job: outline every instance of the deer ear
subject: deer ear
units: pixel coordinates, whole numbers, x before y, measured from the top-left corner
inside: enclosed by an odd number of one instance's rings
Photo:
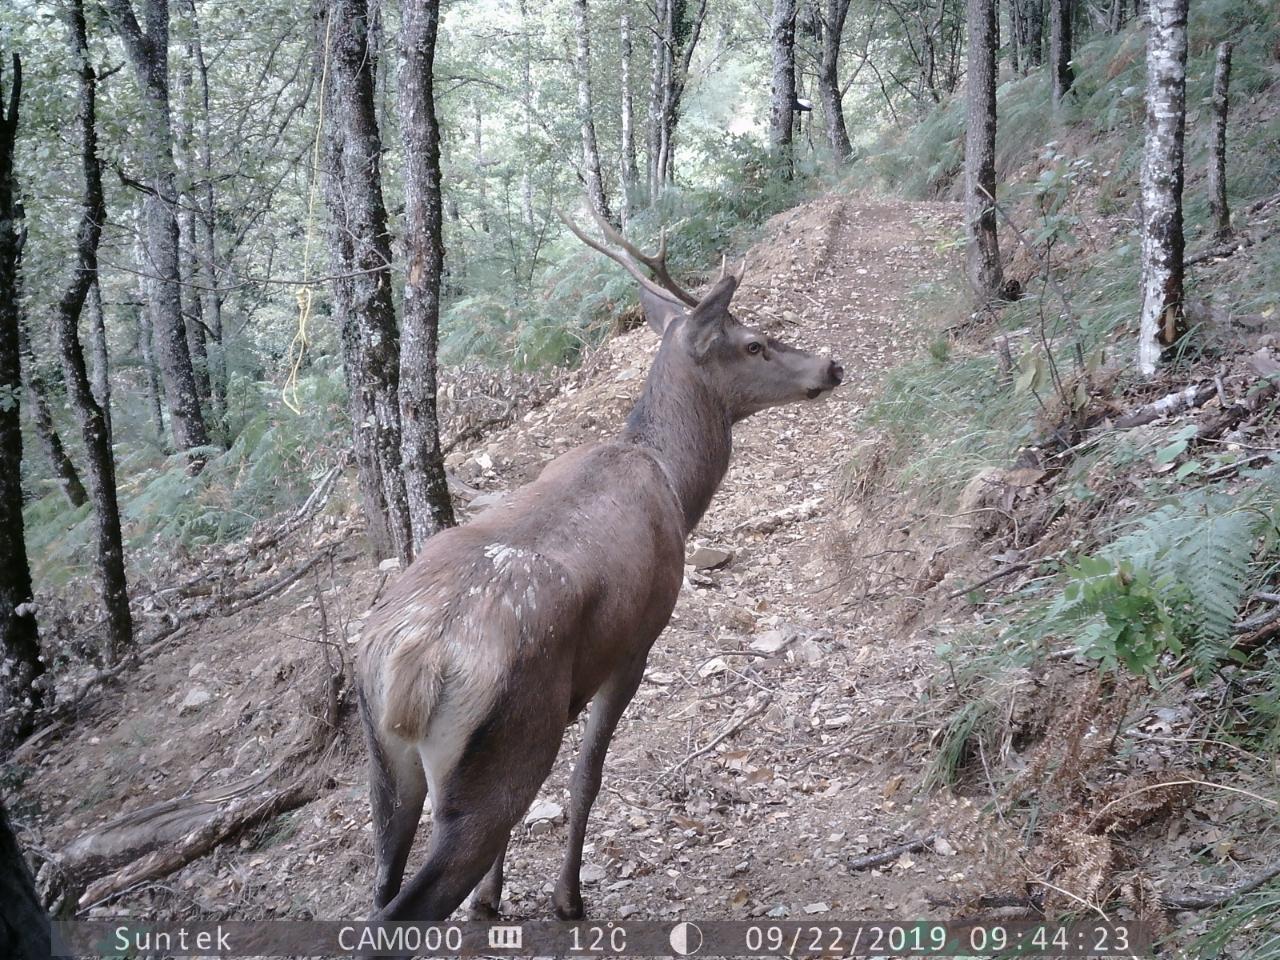
[[[639,290],[639,297],[643,313],[650,328],[661,337],[671,322],[678,319],[683,319],[686,315],[685,311],[679,304],[656,295],[642,286]]]
[[[699,302],[692,314],[694,322],[723,319],[728,314],[730,305],[739,283],[739,277],[730,274],[719,279],[711,289]]]

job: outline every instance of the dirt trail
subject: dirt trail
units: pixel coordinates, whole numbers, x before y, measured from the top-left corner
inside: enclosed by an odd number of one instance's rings
[[[845,861],[919,833],[935,818],[952,816],[944,799],[914,801],[926,739],[914,710],[933,656],[930,642],[901,637],[888,612],[850,600],[829,546],[842,473],[862,435],[856,419],[888,369],[920,352],[938,326],[912,295],[914,288],[949,277],[956,267],[946,252],[960,222],[955,206],[827,197],[777,217],[750,256],[752,265],[736,306],[742,318],[808,348],[828,349],[844,362],[847,383],[830,401],[768,412],[739,425],[730,475],[691,544],[732,550],[732,560],[719,569],[691,572],[671,626],[656,646],[643,685],[617,732],[589,832],[583,885],[589,916],[638,918],[845,917],[926,916],[925,896],[960,880],[971,868],[962,840],[955,856],[919,853],[880,871],[850,873]],[[180,792],[198,778],[231,781],[268,757],[301,697],[317,653],[299,637],[313,636],[318,612],[309,586],[270,604],[209,625],[150,665],[135,688],[53,749],[23,788],[38,799],[37,836],[51,850],[107,816]],[[362,757],[355,737],[330,794],[233,847],[221,849],[160,884],[129,892],[104,910],[251,917],[364,915],[372,871]],[[615,339],[565,393],[477,449],[450,457],[451,470],[488,495],[516,486],[564,448],[615,431],[637,393],[656,343],[641,331]],[[513,917],[546,918],[565,828],[554,818],[516,830],[508,859],[505,911]],[[352,549],[343,557],[329,618],[357,621],[379,578]],[[580,734],[573,727],[540,800],[567,806],[567,778]],[[211,704],[180,707],[192,682],[211,689]]]

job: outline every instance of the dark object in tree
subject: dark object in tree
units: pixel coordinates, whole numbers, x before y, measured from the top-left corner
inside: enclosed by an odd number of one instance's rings
[[[146,243],[142,271],[147,278],[147,298],[175,445],[179,451],[204,446],[209,443],[181,307],[178,207],[174,165],[172,121],[168,74],[169,12],[168,0],[142,0],[143,25],[138,20],[131,0],[106,0],[105,6],[134,71],[143,107],[139,138],[149,189],[143,201]]]
[[[1073,34],[1074,0],[1050,0],[1051,39],[1050,44],[1050,65],[1052,88],[1052,99],[1055,109],[1059,107],[1062,101],[1071,89],[1074,81],[1074,72],[1071,62],[1073,54]]]
[[[433,73],[439,15],[439,0],[405,0],[401,23],[400,118],[405,150],[404,175],[407,273],[400,343],[399,405],[402,431],[401,448],[406,492],[415,552],[433,534],[455,522],[440,446],[436,379],[441,285],[444,257],[440,157],[440,130],[435,108]]]
[[[13,960],[47,960],[51,955],[50,930],[49,919],[40,902],[29,867],[13,832],[2,800],[0,800],[0,955]]]
[[[590,42],[587,0],[573,0],[576,42],[574,63],[583,160],[583,176],[588,198],[595,212],[606,219],[612,218],[604,190],[599,149],[596,135],[590,78]]]
[[[79,68],[79,118],[82,171],[85,181],[82,212],[76,239],[76,261],[74,273],[53,314],[68,393],[79,421],[87,459],[87,472],[97,527],[97,569],[107,621],[106,661],[113,662],[132,644],[132,624],[127,587],[111,437],[103,409],[95,400],[78,331],[80,317],[88,294],[98,275],[97,252],[106,215],[100,161],[97,152],[96,107],[96,76],[89,59],[83,0],[69,0],[71,54]]]
[[[412,529],[401,464],[401,430],[399,404],[399,348],[391,286],[392,253],[380,173],[381,140],[374,104],[376,52],[371,44],[368,0],[328,0],[326,15],[329,44],[324,139],[326,200],[329,211],[335,312],[339,322],[358,474],[372,548],[380,556],[398,556],[406,566],[412,555]]]
[[[1142,375],[1153,375],[1163,349],[1173,344],[1185,330],[1183,281],[1184,277],[1184,242],[1182,200],[1184,177],[1185,100],[1188,0],[1148,0],[1150,26],[1147,41],[1147,92],[1146,137],[1142,175],[1143,232],[1142,237],[1142,306],[1139,331],[1138,366]]]
[[[783,178],[790,179],[793,175],[793,137],[796,96],[795,55],[795,36],[798,7],[796,0],[774,0],[770,24],[772,68],[770,123],[770,145]]]
[[[996,193],[995,149],[997,122],[996,79],[996,0],[968,0],[968,69],[966,79],[967,114],[965,156],[965,214],[967,238],[967,271],[970,284],[976,298],[981,304],[1001,298],[1003,285],[996,216],[991,199]]]
[[[1233,43],[1225,41],[1218,46],[1213,91],[1213,104],[1214,122],[1209,169],[1210,209],[1214,226],[1213,243],[1224,243],[1232,234],[1226,188],[1226,145],[1229,102],[1229,88]]]
[[[848,161],[853,153],[843,113],[842,94],[838,73],[840,45],[851,0],[824,0],[820,15],[822,48],[817,81],[819,98],[822,102],[830,147],[837,165]]]
[[[23,450],[20,417],[21,384],[18,291],[19,234],[16,228],[20,214],[14,170],[14,150],[19,119],[22,79],[20,58],[12,55],[11,89],[5,106],[3,64],[0,59],[0,387],[4,402],[0,402],[0,754],[32,732],[34,714],[43,705],[44,691],[41,678],[46,669],[40,657],[32,586],[25,545],[21,472]]]

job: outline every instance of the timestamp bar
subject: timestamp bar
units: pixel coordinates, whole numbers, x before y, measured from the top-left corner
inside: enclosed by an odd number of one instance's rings
[[[1140,923],[1088,921],[1060,924],[1031,921],[994,922],[789,920],[672,922],[609,920],[575,923],[545,922],[371,923],[356,921],[230,921],[206,923],[153,922],[131,918],[53,924],[54,956],[101,957],[115,956],[152,957],[406,956],[705,957],[943,957],[960,956],[1143,957],[1152,955],[1152,931]]]

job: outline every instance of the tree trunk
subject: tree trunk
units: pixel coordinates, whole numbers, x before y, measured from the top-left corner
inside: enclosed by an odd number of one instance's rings
[[[137,312],[137,353],[141,357],[143,369],[143,382],[148,410],[152,420],[157,443],[164,447],[166,432],[161,397],[161,389],[158,368],[155,359],[155,340],[151,311],[145,307],[151,286],[143,275],[138,277],[139,308]],[[140,274],[145,268],[145,246],[140,239],[136,246],[136,258]]]
[[[986,303],[999,298],[1003,282],[995,211],[993,203],[996,191],[995,150],[997,124],[996,73],[995,0],[968,0],[968,69],[966,81],[967,114],[965,156],[965,210],[968,239],[967,264],[970,284],[978,303]]]
[[[22,357],[21,362],[27,369],[25,394],[31,409],[31,418],[38,438],[61,491],[71,508],[79,508],[87,502],[88,495],[57,431],[48,399],[49,387],[39,369],[30,340],[27,324],[20,312],[19,321],[19,340]]]
[[[191,66],[191,47],[187,47],[188,57],[182,64],[179,73],[181,100],[175,123],[176,153],[179,171],[186,186],[180,193],[178,214],[179,242],[180,302],[188,348],[192,361],[198,395],[204,410],[210,407],[211,394],[208,357],[197,245],[197,198],[195,192],[196,173],[192,126],[190,121],[194,81]]]
[[[650,204],[656,201],[660,188],[660,158],[662,150],[662,113],[663,95],[666,85],[663,74],[667,61],[666,49],[663,39],[663,30],[667,15],[666,7],[672,0],[654,0],[655,24],[651,31],[650,86],[648,113],[646,160],[647,164],[647,180]]]
[[[1150,26],[1147,41],[1147,96],[1146,137],[1142,175],[1143,229],[1142,258],[1142,306],[1139,331],[1138,366],[1142,375],[1153,375],[1163,348],[1173,344],[1184,331],[1183,301],[1184,247],[1182,207],[1188,0],[1148,0]]]
[[[88,478],[97,524],[98,573],[107,623],[107,641],[104,657],[111,664],[132,644],[132,623],[127,588],[111,438],[102,409],[94,398],[78,330],[80,315],[98,271],[97,253],[106,212],[96,134],[96,77],[89,57],[82,0],[70,0],[71,55],[79,62],[81,159],[85,181],[83,207],[76,243],[77,262],[74,274],[53,313],[69,395],[79,420],[86,453]]]
[[[1009,53],[1011,72],[1015,77],[1023,74],[1021,51],[1023,40],[1024,28],[1019,0],[1006,0],[1005,5],[1008,11],[1009,25]]]
[[[631,61],[633,53],[630,14],[624,11],[620,16],[621,120],[621,144],[620,175],[622,194],[620,213],[624,231],[636,205],[639,176],[636,154],[634,123],[634,98],[631,73]]]
[[[653,58],[653,81],[650,111],[651,126],[650,143],[650,203],[654,202],[666,185],[674,181],[674,141],[683,93],[687,82],[691,63],[705,18],[708,0],[700,0],[697,13],[688,19],[686,0],[656,0]]]
[[[102,410],[109,438],[113,433],[111,407],[110,364],[104,312],[100,285],[96,276],[90,289],[88,302],[91,352],[93,360],[92,369],[92,388],[94,398]]]
[[[52,954],[49,919],[42,906],[28,865],[11,826],[2,800],[0,800],[0,955],[13,960],[47,960]]]
[[[579,115],[583,161],[583,173],[588,199],[596,213],[608,221],[612,219],[604,189],[600,156],[595,127],[590,74],[590,36],[587,0],[573,0],[576,41],[574,64],[577,88],[577,102]]]
[[[22,442],[19,399],[21,392],[18,291],[18,269],[21,241],[17,226],[21,211],[14,171],[14,150],[19,118],[21,90],[21,63],[14,53],[7,107],[5,101],[3,63],[0,59],[0,386],[11,401],[0,405],[0,756],[32,732],[34,716],[44,703],[44,688],[41,678],[46,669],[40,655],[32,587],[25,542],[21,480]]]
[[[794,171],[793,145],[794,109],[796,97],[795,56],[795,30],[797,11],[797,0],[774,0],[770,24],[772,68],[770,123],[770,144],[783,179],[791,179]]]
[[[1071,63],[1073,52],[1073,38],[1074,0],[1050,0],[1052,98],[1055,109],[1059,108],[1062,101],[1071,89],[1074,81],[1074,72]]]
[[[1022,15],[1024,30],[1022,49],[1024,62],[1028,71],[1043,65],[1044,0],[1014,0],[1022,4]]]
[[[208,439],[182,312],[179,237],[168,70],[169,11],[168,0],[142,0],[145,31],[136,18],[131,0],[106,0],[110,18],[133,67],[143,107],[140,135],[142,158],[150,189],[144,201],[147,258],[143,271],[152,279],[148,286],[151,317],[175,446],[180,450],[207,445]]]
[[[836,164],[845,164],[852,155],[852,149],[843,113],[842,98],[839,76],[839,52],[850,0],[825,0],[821,17],[822,50],[817,81],[819,96],[823,106],[829,144]]]
[[[343,332],[344,358],[351,397],[356,457],[362,461],[366,483],[376,474],[390,544],[379,544],[379,524],[370,525],[375,550],[389,546],[405,565],[412,556],[412,528],[401,463],[401,429],[398,394],[399,378],[399,349],[390,275],[392,256],[380,171],[381,140],[374,107],[375,61],[370,42],[368,0],[329,0],[327,14],[331,35],[329,78],[332,93],[326,124],[331,160],[327,195],[334,228],[330,235],[334,253],[335,297]],[[366,496],[366,507],[379,507]]]
[[[404,166],[406,270],[404,312],[401,330],[399,402],[402,430],[401,450],[415,553],[436,532],[455,523],[440,446],[436,380],[441,281],[444,259],[439,126],[435,108],[433,70],[439,19],[439,0],[406,0],[402,15],[399,111],[405,150]]]
[[[1233,43],[1224,41],[1218,46],[1213,91],[1213,104],[1214,122],[1209,169],[1209,180],[1211,216],[1214,226],[1214,242],[1219,243],[1229,239],[1232,233],[1226,187],[1226,146],[1229,103],[1229,88]]]

